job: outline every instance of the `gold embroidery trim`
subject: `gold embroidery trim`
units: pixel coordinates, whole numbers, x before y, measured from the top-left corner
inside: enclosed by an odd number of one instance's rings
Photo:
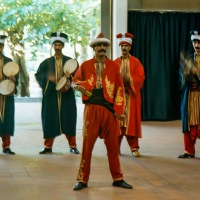
[[[0,95],[0,120],[3,124],[4,121],[4,117],[5,107],[5,99],[6,97],[2,95]],[[0,60],[0,81],[4,80],[3,74],[3,70],[4,62],[3,58],[1,59]]]
[[[123,101],[122,91],[121,93],[122,89],[122,87],[119,87],[117,91],[117,94],[115,100],[117,106],[121,106]]]
[[[112,84],[108,79],[106,75],[105,81],[106,85],[106,90],[110,98],[113,99],[114,98],[113,95],[115,86],[113,82]]]
[[[89,79],[88,78],[88,82],[92,87],[93,80],[94,82],[94,78],[93,73]]]

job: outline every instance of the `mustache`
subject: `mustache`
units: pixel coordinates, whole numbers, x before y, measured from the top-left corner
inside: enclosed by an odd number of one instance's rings
[[[128,51],[124,49],[121,51],[126,52]]]
[[[106,52],[106,50],[102,49],[98,51],[98,53],[103,52],[107,53]]]

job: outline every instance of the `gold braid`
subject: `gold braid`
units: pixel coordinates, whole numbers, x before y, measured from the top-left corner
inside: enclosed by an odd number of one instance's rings
[[[5,105],[5,96],[4,96],[0,94],[0,121],[3,122],[4,121],[4,117]],[[3,74],[3,69],[4,63],[3,58],[0,58],[0,81],[2,81],[4,79]]]
[[[196,63],[199,70],[200,67],[200,55],[196,56]]]

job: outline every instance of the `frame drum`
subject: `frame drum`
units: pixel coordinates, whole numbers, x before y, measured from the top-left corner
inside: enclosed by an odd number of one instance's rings
[[[12,76],[14,76],[18,74],[19,72],[19,65],[17,63],[13,62],[9,62],[5,64],[3,68],[3,72],[7,77]]]
[[[67,61],[66,62],[64,65],[63,70],[65,74],[66,72],[67,71],[71,74],[75,72],[78,67],[78,63],[77,60],[73,59],[71,59]]]
[[[56,90],[60,92],[67,92],[69,89],[71,85],[69,80],[65,77],[65,76],[61,78],[58,82],[56,86]]]
[[[8,79],[1,81],[0,84],[0,94],[5,95],[5,96],[12,95],[14,93],[15,89],[15,83],[12,81]]]

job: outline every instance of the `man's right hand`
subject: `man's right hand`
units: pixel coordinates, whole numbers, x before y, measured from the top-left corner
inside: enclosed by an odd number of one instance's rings
[[[48,79],[54,83],[56,83],[56,78],[54,74],[53,73],[49,73],[48,75]]]

